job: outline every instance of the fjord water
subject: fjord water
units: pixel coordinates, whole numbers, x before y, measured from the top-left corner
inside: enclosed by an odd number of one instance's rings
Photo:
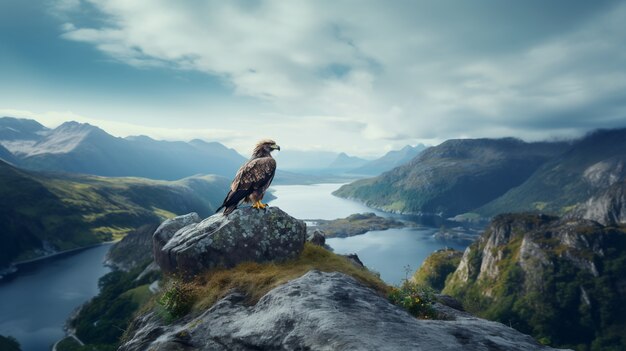
[[[5,280],[0,280],[0,335],[12,335],[20,342],[22,350],[29,351],[50,350],[52,345],[64,336],[63,326],[68,317],[75,309],[98,293],[98,279],[111,270],[102,264],[104,257],[111,245],[105,244],[74,253],[30,263],[23,267],[13,276]]]
[[[345,238],[332,238],[325,241],[336,253],[343,254],[356,253],[367,267],[380,273],[382,279],[391,284],[399,284],[407,275],[404,268],[409,266],[409,277],[433,251],[446,247],[450,247],[460,250],[465,250],[465,245],[454,242],[441,242],[431,236],[439,229],[422,224],[416,227],[410,227],[380,231],[371,231],[364,234]],[[268,203],[273,206],[277,206],[291,215],[300,219],[333,219],[346,217],[353,213],[374,212],[381,216],[412,220],[416,219],[406,216],[399,216],[373,210],[359,203],[333,196],[332,192],[339,188],[342,184],[316,184],[314,185],[284,185],[274,186],[270,188],[277,198]]]

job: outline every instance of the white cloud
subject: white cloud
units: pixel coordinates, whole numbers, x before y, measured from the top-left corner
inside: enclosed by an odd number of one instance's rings
[[[162,0],[88,0],[101,13],[106,24],[90,28],[65,24],[63,38],[93,44],[101,51],[122,62],[136,66],[165,66],[219,76],[234,87],[235,93],[268,101],[274,106],[281,125],[274,125],[289,142],[298,143],[288,133],[299,133],[311,148],[322,135],[349,138],[358,135],[372,144],[356,146],[354,152],[370,152],[419,140],[438,140],[455,137],[516,136],[535,139],[558,135],[571,135],[590,128],[626,124],[624,93],[626,89],[626,3],[595,15],[583,17],[576,23],[548,33],[522,36],[535,29],[515,25],[493,28],[486,22],[491,14],[469,13],[459,19],[452,8],[441,10],[436,3],[366,2],[264,1],[260,2],[214,1],[174,2]],[[358,126],[327,134],[328,119],[311,120],[309,116],[331,116],[335,127]],[[589,122],[591,111],[612,117]],[[431,10],[450,18],[442,18],[429,14]],[[479,49],[471,48],[473,39]],[[531,17],[525,23],[533,25]]]

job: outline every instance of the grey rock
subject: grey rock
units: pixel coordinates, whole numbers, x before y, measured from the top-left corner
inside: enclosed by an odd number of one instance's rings
[[[152,238],[153,242],[153,256],[157,264],[161,267],[161,262],[158,261],[162,257],[160,254],[162,249],[174,235],[176,232],[185,227],[195,223],[199,223],[201,219],[198,214],[194,212],[164,221],[157,229],[154,233]]]
[[[308,234],[307,237],[307,241],[313,244],[320,246],[325,246],[325,236],[323,231],[319,230],[314,230],[313,232]]]
[[[576,207],[572,212],[568,214],[567,218],[582,218],[596,221],[604,225],[611,226],[622,224],[626,224],[626,182],[621,181],[612,185],[602,192],[593,196],[585,202]]]
[[[198,223],[192,223],[177,230],[168,242],[161,247],[157,247],[155,239],[155,259],[163,271],[181,273],[185,275],[190,275],[219,266],[232,267],[239,263],[247,261],[263,262],[268,261],[278,261],[296,257],[303,251],[306,235],[306,227],[303,221],[297,220],[275,206],[264,210],[259,210],[251,208],[240,209],[226,216],[220,213],[207,218]],[[155,237],[160,233],[158,229]]]
[[[352,253],[354,254],[350,254],[340,255],[346,257],[351,263],[357,267],[361,268],[365,268],[365,266],[356,253]]]
[[[105,264],[124,271],[128,271],[153,259],[152,240],[153,234],[158,227],[158,223],[153,224],[146,224],[131,232],[120,241],[114,244],[108,252],[105,258]]]
[[[120,351],[159,350],[407,350],[554,350],[537,343],[534,339],[500,323],[488,321],[460,312],[456,313],[453,320],[418,320],[377,293],[344,274],[311,271],[304,275],[272,290],[253,306],[243,304],[244,296],[238,293],[230,294],[199,315],[191,316],[172,325],[163,325],[155,313],[149,313],[137,319],[130,328],[129,339],[120,347]]]

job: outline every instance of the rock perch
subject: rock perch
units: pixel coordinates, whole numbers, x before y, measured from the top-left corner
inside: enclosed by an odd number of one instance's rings
[[[242,208],[227,216],[216,214],[201,221],[197,216],[189,215],[181,216],[165,222],[158,228],[153,237],[155,260],[164,272],[174,272],[190,275],[219,266],[232,267],[242,262],[251,261],[260,262],[285,260],[296,257],[302,252],[306,238],[306,227],[305,222],[295,219],[275,206],[264,210]]]

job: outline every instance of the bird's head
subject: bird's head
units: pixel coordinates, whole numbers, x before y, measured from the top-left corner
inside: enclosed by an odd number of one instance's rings
[[[253,152],[253,157],[264,157],[270,155],[272,151],[277,150],[281,151],[280,150],[280,146],[277,145],[275,141],[269,139],[265,139],[258,142]]]

